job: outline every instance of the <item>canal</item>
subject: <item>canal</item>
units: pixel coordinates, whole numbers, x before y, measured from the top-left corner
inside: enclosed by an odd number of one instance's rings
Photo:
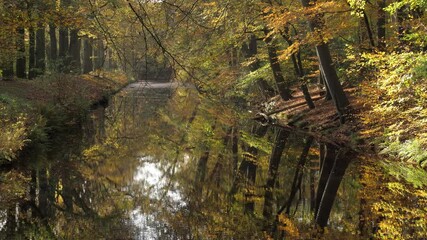
[[[382,233],[388,227],[381,225],[386,221],[397,223],[409,234],[425,235],[425,221],[419,220],[425,212],[405,212],[404,207],[413,211],[426,206],[426,196],[421,192],[415,196],[405,193],[405,184],[390,180],[390,175],[380,174],[386,164],[376,165],[376,157],[336,145],[333,141],[321,142],[310,136],[292,132],[275,125],[264,126],[252,120],[249,108],[239,101],[227,102],[224,97],[202,98],[192,87],[163,83],[138,82],[129,86],[112,98],[108,107],[101,106],[91,110],[83,124],[76,126],[71,124],[48,144],[33,144],[23,152],[18,166],[1,174],[0,212],[0,239],[321,239],[365,239]],[[387,204],[394,197],[395,216],[384,217],[390,210]],[[377,179],[396,184],[388,190]],[[408,217],[405,221],[399,222],[402,216]]]

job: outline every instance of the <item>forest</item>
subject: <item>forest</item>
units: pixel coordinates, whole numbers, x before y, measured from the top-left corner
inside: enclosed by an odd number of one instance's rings
[[[0,239],[426,239],[427,234],[427,0],[69,0],[0,0]]]

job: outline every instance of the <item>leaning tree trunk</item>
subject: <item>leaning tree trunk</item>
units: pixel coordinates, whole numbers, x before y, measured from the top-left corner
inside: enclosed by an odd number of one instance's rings
[[[276,214],[276,218],[273,226],[272,233],[275,233],[277,230],[279,217],[283,212],[286,208],[286,210],[285,214],[289,216],[292,203],[293,202],[297,192],[301,189],[302,180],[303,174],[303,169],[306,162],[309,151],[310,148],[313,142],[313,137],[309,137],[306,141],[305,145],[299,159],[294,176],[292,183],[291,188],[288,199],[287,200],[283,206],[278,210]]]
[[[285,212],[288,216],[290,213],[290,211],[292,203],[296,195],[298,189],[300,189],[302,181],[303,171],[308,155],[311,146],[313,142],[313,137],[308,137],[306,141],[305,145],[299,159],[299,161],[296,167],[296,171],[295,172],[289,197],[285,205],[287,210]],[[282,211],[285,209],[281,209]]]
[[[322,228],[326,227],[330,214],[338,189],[347,168],[350,162],[350,158],[340,157],[339,153],[338,156],[335,158],[333,166],[328,177],[328,179],[323,192],[322,193],[322,197],[319,203],[319,206],[317,210],[316,219],[316,223]]]
[[[303,81],[305,76],[304,69],[302,64],[301,57],[300,49],[298,49],[297,53],[292,53],[291,57],[295,72],[296,76],[301,80]],[[310,109],[314,109],[316,107],[315,106],[310,94],[306,83],[302,82],[304,83],[301,83],[301,89],[302,91],[307,104]],[[283,32],[282,36],[288,44],[290,47],[293,43],[293,42],[289,35],[284,32]],[[287,29],[284,30],[287,31]]]
[[[329,49],[329,44],[322,42],[318,44],[317,43],[316,48],[317,56],[325,78],[325,82],[330,92],[338,113],[338,114],[342,115],[344,111],[345,107],[349,106],[349,102],[341,85],[335,68],[332,59]],[[317,15],[313,18],[309,18],[309,26],[312,32],[316,32],[320,33],[318,29],[321,29],[322,25],[321,20],[321,16]],[[304,7],[308,7],[311,5],[309,0],[301,0],[301,2]],[[312,0],[311,3],[315,3],[315,0]]]
[[[325,91],[325,95],[324,99],[328,101],[332,99],[332,97],[330,93],[329,87],[327,85],[325,81],[325,77],[323,71],[323,70],[319,64],[319,81],[320,85],[322,85],[324,87]]]
[[[273,74],[277,88],[280,95],[283,100],[290,100],[292,97],[289,87],[289,83],[284,79],[281,68],[278,58],[277,50],[273,44],[273,40],[271,36],[270,37],[270,32],[271,31],[266,28],[264,28],[265,38],[264,40],[267,45],[267,47],[269,59],[270,64]]]
[[[316,217],[319,207],[328,178],[332,170],[333,166],[336,156],[336,148],[331,145],[326,145],[321,144],[320,147],[321,148],[325,147],[326,151],[325,153],[320,154],[321,160],[320,158],[321,167],[316,196],[315,215]]]

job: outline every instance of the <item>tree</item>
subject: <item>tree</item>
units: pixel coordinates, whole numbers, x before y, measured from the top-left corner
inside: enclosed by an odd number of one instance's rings
[[[43,24],[42,24],[40,25],[39,25],[36,31],[36,36],[35,57],[35,61],[36,75],[40,75],[44,74],[46,67],[46,45],[45,28]]]
[[[378,46],[379,50],[384,51],[386,47],[386,30],[385,26],[386,22],[386,13],[384,8],[386,7],[386,0],[379,0],[377,1],[378,5],[378,9],[377,16],[378,14],[377,25],[377,30]]]
[[[83,74],[86,74],[92,71],[93,69],[93,54],[92,39],[88,37],[85,37],[83,40]]]
[[[34,28],[30,27],[29,30],[29,69],[28,78],[31,79],[35,78],[37,74],[36,73],[36,61],[35,54],[36,44],[36,40]]]
[[[49,25],[50,51],[50,60],[54,65],[58,64],[56,63],[58,56],[58,47],[57,34],[56,36],[57,29],[54,23],[49,24]]]
[[[246,59],[250,60],[249,68],[251,72],[254,72],[260,69],[261,66],[260,61],[256,55],[257,55],[258,49],[257,39],[254,33],[249,36],[249,44],[243,43],[242,47],[242,51]],[[275,92],[274,90],[268,83],[264,78],[261,77],[256,80],[261,92],[265,97],[266,98],[272,97]]]
[[[270,156],[268,172],[267,181],[265,185],[264,202],[263,212],[263,216],[267,222],[270,220],[273,214],[273,193],[275,186],[276,180],[278,173],[277,173],[284,149],[285,149],[287,139],[289,136],[289,132],[283,129],[279,129],[276,135],[274,146],[272,152]]]
[[[305,74],[301,58],[301,53],[299,48],[298,46],[298,51],[295,53],[291,53],[291,58],[296,75],[301,81],[304,81]],[[310,109],[314,109],[315,107],[314,103],[308,90],[307,84],[304,82],[302,82],[300,87],[302,91],[307,104]],[[287,26],[282,33],[282,37],[283,37],[290,47],[294,44],[292,40],[288,34],[285,32],[289,32]]]
[[[329,45],[322,40],[315,46],[317,55],[321,68],[321,70],[325,78],[325,82],[328,89],[330,93],[336,107],[338,113],[341,115],[343,114],[345,109],[349,104],[347,97],[339,81],[329,49]],[[320,29],[322,29],[322,20],[320,14],[316,14],[313,16],[309,16],[308,22],[310,27],[311,31],[318,35],[319,38],[322,39],[322,33]],[[317,2],[313,1],[305,0],[301,0],[303,7],[307,8],[311,6]]]
[[[26,78],[26,62],[25,43],[25,29],[21,27],[22,28],[18,28],[16,44],[18,49],[18,54],[16,62],[16,76],[19,78]]]
[[[78,35],[79,30],[74,28],[70,30],[70,43],[68,53],[69,51],[70,57],[70,66],[72,71],[78,73],[80,73],[81,64],[80,55],[80,47],[81,43],[79,38]]]
[[[264,40],[267,45],[267,49],[269,58],[270,65],[273,72],[273,75],[275,80],[276,86],[282,99],[285,100],[290,100],[292,97],[291,93],[289,89],[289,83],[285,80],[283,76],[282,71],[278,57],[277,51],[274,45],[270,30],[268,28],[264,28],[264,32],[265,36]]]
[[[69,41],[70,43],[69,36],[69,30],[68,26],[65,25],[65,21],[61,21],[61,25],[59,27],[59,37],[58,42],[59,46],[58,50],[59,62],[59,70],[62,71],[66,71],[67,65],[69,61],[68,62],[69,52]],[[71,4],[71,0],[62,0],[61,3],[61,9],[66,11]]]

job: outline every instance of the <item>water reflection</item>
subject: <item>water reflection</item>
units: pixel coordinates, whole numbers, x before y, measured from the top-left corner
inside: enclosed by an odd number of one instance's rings
[[[107,109],[100,108],[93,111],[84,126],[58,134],[51,146],[36,146],[26,151],[21,160],[22,165],[2,175],[2,179],[8,177],[14,181],[2,181],[0,224],[2,238],[65,239],[262,239],[270,237],[276,239],[305,239],[316,238],[323,234],[334,237],[347,236],[358,236],[360,202],[357,197],[358,187],[358,174],[350,160],[354,158],[349,152],[336,146],[317,142],[311,137],[301,136],[276,127],[262,126],[247,120],[245,113],[226,103],[225,99],[218,100],[201,98],[190,88],[168,88],[151,84],[142,86],[134,85],[115,97]],[[326,226],[330,229],[325,233],[321,230]]]

